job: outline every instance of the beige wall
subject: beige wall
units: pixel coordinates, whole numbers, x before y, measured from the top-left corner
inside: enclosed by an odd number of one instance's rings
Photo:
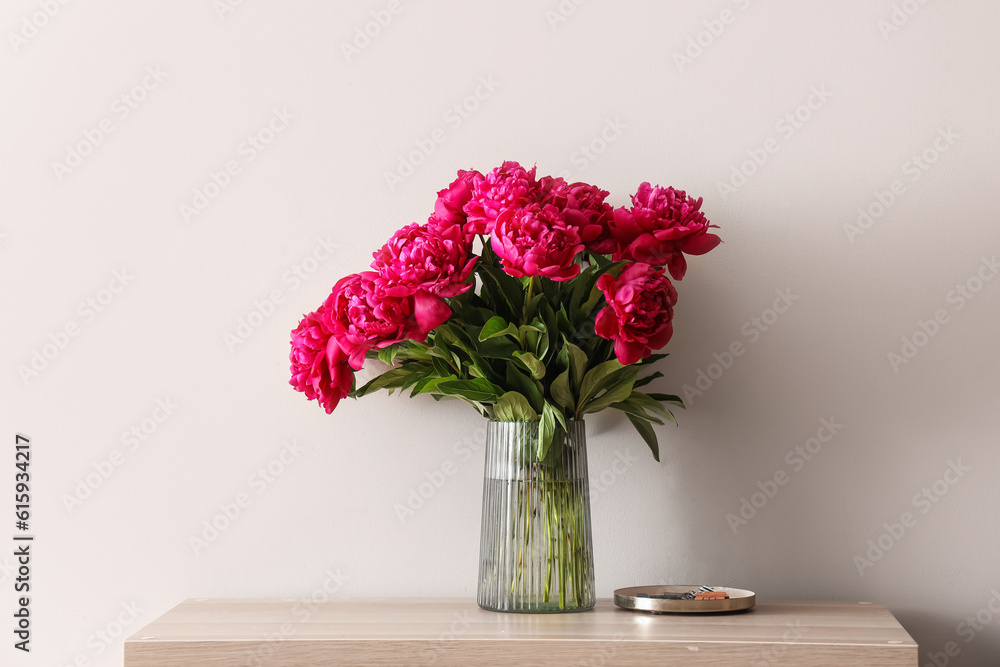
[[[720,583],[755,589],[762,598],[873,599],[886,603],[922,645],[922,663],[954,641],[952,665],[985,666],[1000,652],[998,545],[996,504],[1000,295],[997,205],[999,6],[994,2],[847,1],[585,2],[245,2],[227,12],[220,3],[48,2],[11,0],[0,11],[0,152],[0,309],[4,314],[0,406],[5,434],[25,433],[34,440],[35,650],[23,665],[119,664],[119,640],[185,597],[475,594],[482,467],[480,419],[461,406],[378,396],[344,404],[330,417],[287,387],[287,335],[302,312],[316,308],[340,276],[366,267],[372,251],[403,223],[422,219],[457,168],[489,169],[505,158],[537,163],[540,171],[598,183],[621,205],[644,179],[701,195],[726,244],[692,263],[680,290],[675,334],[656,387],[691,398],[678,428],[660,429],[664,462],[656,465],[626,421],[606,414],[589,421],[599,591],[648,582]],[[37,375],[19,374],[36,350],[50,355]],[[385,24],[367,44],[358,38],[375,11]],[[10,556],[0,559],[4,606],[10,602]],[[427,153],[411,171],[398,163],[421,145]],[[10,503],[11,474],[2,474],[0,496]],[[211,540],[204,521],[229,526]]]

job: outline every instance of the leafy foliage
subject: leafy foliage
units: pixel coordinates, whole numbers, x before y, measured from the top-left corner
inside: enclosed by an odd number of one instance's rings
[[[639,379],[638,374],[645,366],[667,355],[652,355],[636,365],[624,366],[615,358],[612,344],[594,333],[595,316],[606,304],[596,282],[603,274],[619,275],[624,262],[614,262],[602,255],[586,252],[589,263],[574,280],[561,282],[540,277],[519,279],[506,274],[487,243],[475,265],[477,288],[447,301],[454,314],[447,322],[433,330],[423,344],[409,340],[369,353],[369,358],[376,358],[393,367],[350,393],[355,399],[381,389],[409,391],[411,396],[429,394],[438,400],[463,400],[487,418],[505,421],[540,421],[537,454],[539,461],[554,460],[561,446],[567,420],[611,408],[623,411],[659,461],[658,443],[652,424],[677,423],[666,404],[684,407],[678,396],[637,391],[663,374],[655,371]]]

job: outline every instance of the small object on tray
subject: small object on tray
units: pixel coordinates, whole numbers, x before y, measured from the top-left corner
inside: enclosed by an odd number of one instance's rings
[[[755,593],[747,590],[724,587],[686,586],[644,586],[619,589],[615,591],[614,601],[617,606],[633,611],[644,611],[654,613],[719,613],[745,611],[755,606]]]
[[[716,600],[729,599],[728,593],[724,592],[706,592],[696,593],[693,597],[694,600]]]

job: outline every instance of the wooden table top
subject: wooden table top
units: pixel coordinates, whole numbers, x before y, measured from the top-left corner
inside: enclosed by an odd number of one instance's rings
[[[367,598],[323,601],[279,599],[198,599],[182,603],[125,641],[125,667],[262,665],[272,667],[363,665],[383,666],[534,665],[757,665],[913,667],[918,664],[918,646],[884,606],[872,603],[787,601],[758,603],[752,611],[734,614],[655,615],[622,610],[603,598],[592,611],[567,614],[505,614],[481,610],[471,598]]]

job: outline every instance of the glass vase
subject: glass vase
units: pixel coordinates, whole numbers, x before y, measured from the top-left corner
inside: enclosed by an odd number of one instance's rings
[[[489,421],[487,430],[478,591],[478,605],[485,609],[503,612],[552,613],[590,610],[595,604],[594,574],[585,426],[582,421],[568,421],[564,432],[561,428],[545,461],[537,458],[539,422],[511,422]]]

